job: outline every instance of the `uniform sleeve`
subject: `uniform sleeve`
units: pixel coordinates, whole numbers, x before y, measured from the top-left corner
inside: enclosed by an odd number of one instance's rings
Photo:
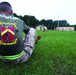
[[[27,34],[30,28],[30,27],[25,24],[25,22],[23,22],[23,31],[26,35]]]

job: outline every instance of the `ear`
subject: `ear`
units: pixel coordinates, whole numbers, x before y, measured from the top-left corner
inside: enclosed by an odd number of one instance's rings
[[[10,15],[13,16],[13,11],[12,9]]]

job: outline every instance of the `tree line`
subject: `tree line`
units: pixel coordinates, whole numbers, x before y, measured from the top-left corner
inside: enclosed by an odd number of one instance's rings
[[[71,25],[66,21],[68,20],[57,20],[53,21],[52,19],[48,19],[48,20],[43,19],[39,21],[39,20],[34,17],[36,16],[27,15],[23,15],[25,16],[18,15],[15,13],[14,12],[14,16],[19,18],[23,20],[28,26],[36,28],[35,27],[38,25],[45,25],[48,29],[52,29],[53,31],[56,27],[60,26],[58,27],[75,27],[75,31],[76,29],[76,25]]]

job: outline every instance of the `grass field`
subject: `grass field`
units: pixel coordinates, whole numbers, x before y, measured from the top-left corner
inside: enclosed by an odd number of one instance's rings
[[[48,30],[47,32],[39,31],[37,31],[37,35],[41,35],[42,36],[38,43],[35,46],[34,52],[33,53],[31,57],[27,62],[20,64],[6,63],[0,60],[0,75],[76,75],[76,31],[71,32],[69,31],[63,31],[65,32],[59,31],[52,31]]]

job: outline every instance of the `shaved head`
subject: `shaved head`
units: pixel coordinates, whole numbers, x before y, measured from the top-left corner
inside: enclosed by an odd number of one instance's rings
[[[6,12],[11,13],[12,7],[8,2],[1,2],[0,5],[0,14],[2,12]]]

